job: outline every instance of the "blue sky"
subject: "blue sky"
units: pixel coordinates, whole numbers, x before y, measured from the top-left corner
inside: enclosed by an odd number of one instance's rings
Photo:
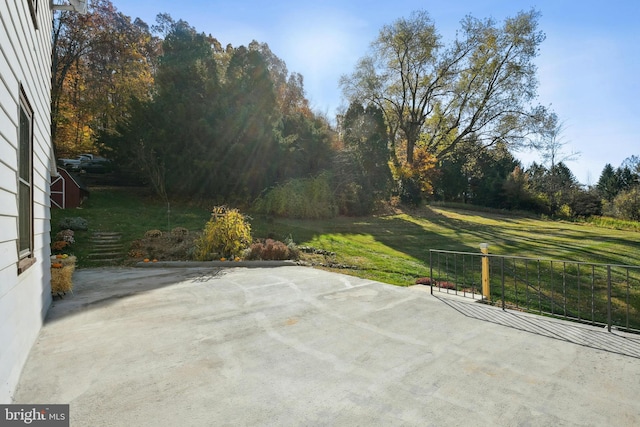
[[[636,0],[618,1],[535,0],[531,2],[511,0],[485,0],[435,1],[399,0],[371,2],[358,0],[271,1],[133,0],[111,0],[118,10],[133,18],[139,17],[149,24],[154,23],[157,13],[168,13],[175,19],[183,19],[199,31],[212,35],[224,45],[230,43],[235,47],[256,41],[267,43],[275,54],[285,61],[290,72],[298,72],[304,76],[306,94],[314,110],[332,118],[343,103],[338,84],[340,76],[352,72],[358,58],[364,55],[381,27],[420,8],[428,11],[444,40],[452,39],[461,19],[469,13],[477,18],[491,17],[499,21],[520,11],[534,8],[542,13],[538,26],[546,35],[537,59],[539,82],[539,103],[551,107],[564,123],[565,153],[580,152],[580,156],[568,165],[582,184],[595,184],[605,164],[610,163],[617,168],[626,157],[640,154],[640,24],[636,23],[640,15],[640,2]],[[517,153],[525,166],[540,158],[537,153]]]

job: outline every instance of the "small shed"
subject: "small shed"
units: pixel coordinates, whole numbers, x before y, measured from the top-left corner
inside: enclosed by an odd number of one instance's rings
[[[63,209],[79,207],[85,199],[89,198],[89,189],[76,177],[63,168],[58,168],[58,177],[52,177],[51,186],[51,207]]]

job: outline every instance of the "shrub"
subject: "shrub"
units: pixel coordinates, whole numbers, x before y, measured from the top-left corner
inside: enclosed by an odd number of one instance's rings
[[[598,216],[602,215],[602,210],[603,206],[599,194],[594,190],[589,190],[585,191],[577,191],[572,195],[571,202],[571,209],[575,217],[587,218],[593,216]]]
[[[188,229],[187,229],[183,227],[175,227],[175,228],[171,230],[171,235],[176,238],[182,238],[186,237],[189,233]]]
[[[256,242],[252,244],[247,255],[247,259],[256,260],[280,260],[297,259],[297,250],[291,245],[286,245],[285,243],[271,239],[267,239],[264,241]]]
[[[53,252],[60,252],[64,250],[70,243],[66,241],[57,241],[52,243],[51,248]]]
[[[84,231],[88,230],[88,221],[81,217],[67,217],[60,220],[58,224],[59,229],[79,230]]]
[[[336,201],[340,214],[350,216],[364,216],[369,214],[373,211],[375,200],[371,191],[365,191],[362,185],[354,182],[348,182],[339,188],[336,197]]]
[[[325,172],[313,178],[293,179],[270,190],[255,202],[254,209],[261,213],[283,217],[306,219],[334,218],[338,212],[330,184],[330,175]]]
[[[130,249],[128,253],[131,258],[142,260],[143,259],[174,260],[194,260],[193,256],[194,236],[189,236],[188,231],[181,227],[176,227],[169,233],[163,233],[162,236],[158,236],[159,230],[149,230],[154,232],[148,234],[152,235],[131,242]]]
[[[640,221],[630,221],[624,220],[608,217],[600,217],[594,216],[586,219],[586,223],[587,222],[594,225],[599,227],[616,229],[621,230],[627,230],[631,231],[640,232]]]
[[[237,209],[229,209],[222,207],[218,207],[213,210],[211,218],[206,224],[202,236],[196,240],[194,254],[196,259],[201,261],[222,258],[234,258],[240,255],[251,244],[251,229],[246,217],[240,213]]]
[[[635,187],[631,189],[620,193],[614,198],[612,203],[614,211],[617,217],[625,220],[638,221],[640,220],[640,187]]]
[[[564,204],[558,208],[557,213],[556,213],[558,217],[565,219],[569,219],[573,216],[571,208],[568,204]]]
[[[162,231],[155,229],[151,230],[149,230],[145,232],[145,237],[150,238],[157,238],[162,237]]]
[[[67,242],[71,244],[75,243],[74,235],[74,231],[70,229],[66,229],[61,231],[56,234],[56,240],[59,241],[63,241]]]

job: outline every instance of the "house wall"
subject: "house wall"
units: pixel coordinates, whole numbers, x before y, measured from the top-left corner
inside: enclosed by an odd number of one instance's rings
[[[1,0],[0,5],[0,403],[10,403],[23,366],[36,339],[51,302],[50,283],[50,207],[49,192],[51,156],[50,119],[50,89],[52,11],[49,7],[49,0],[38,0],[37,23],[39,27],[36,31],[29,9],[27,0]],[[33,111],[33,177],[34,251],[36,263],[18,275],[18,251],[17,247],[18,225],[17,184],[19,99],[21,84]]]

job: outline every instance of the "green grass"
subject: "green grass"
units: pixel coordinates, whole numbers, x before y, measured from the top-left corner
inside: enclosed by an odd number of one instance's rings
[[[634,221],[624,220],[608,217],[593,217],[585,220],[585,222],[599,227],[615,229],[620,230],[627,230],[631,231],[640,232],[640,222]]]
[[[89,224],[89,231],[77,231],[75,237],[76,242],[69,251],[78,257],[78,267],[89,267],[101,265],[87,257],[91,249],[90,234],[97,232],[122,232],[122,242],[125,249],[122,257],[126,260],[126,255],[132,242],[143,237],[146,231],[154,229],[166,231],[176,227],[184,227],[192,231],[202,230],[206,221],[210,218],[210,211],[204,207],[183,203],[169,206],[151,195],[148,191],[134,188],[117,188],[113,189],[100,189],[92,190],[90,198],[84,202],[81,208],[64,210],[51,209],[53,235],[58,231],[57,223],[63,218],[79,216],[87,220]]]
[[[360,218],[340,217],[328,220],[296,220],[255,216],[251,221],[253,238],[272,237],[282,240],[290,236],[298,245],[306,245],[335,252],[335,262],[357,267],[345,273],[398,285],[410,285],[419,277],[429,275],[429,249],[479,252],[479,243],[488,242],[490,253],[601,263],[640,265],[640,232],[602,228],[593,224],[544,220],[527,217],[514,217],[502,214],[445,208],[427,207],[410,213]],[[168,223],[167,206],[147,193],[126,189],[93,190],[91,196],[81,209],[52,211],[54,231],[58,219],[68,216],[81,216],[89,221],[90,231],[78,234],[73,250],[79,257],[80,268],[94,265],[86,257],[88,234],[97,231],[118,231],[123,233],[125,248],[134,240],[142,238],[146,230],[155,229],[165,230],[178,226],[194,231],[202,230],[210,215],[207,207],[182,203],[172,204]]]
[[[585,262],[640,265],[640,233],[602,228],[589,224],[535,219],[527,217],[511,217],[503,215],[438,208],[425,208],[410,215],[406,214],[363,218],[340,218],[325,221],[275,220],[270,223],[257,224],[255,229],[279,237],[290,235],[296,242],[336,252],[336,260],[340,263],[357,266],[361,269],[349,273],[399,285],[410,285],[416,277],[428,275],[429,249],[437,249],[479,253],[479,243],[487,242],[491,253],[496,254],[569,260]]]

